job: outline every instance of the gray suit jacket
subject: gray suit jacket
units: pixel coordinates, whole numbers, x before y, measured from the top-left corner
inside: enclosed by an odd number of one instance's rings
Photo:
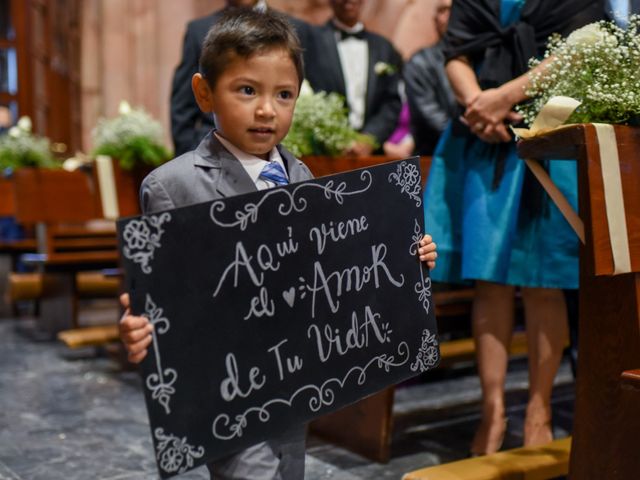
[[[184,154],[152,171],[143,181],[140,192],[141,210],[146,214],[167,210],[258,190],[240,162],[229,152],[211,132],[201,142],[196,150]],[[283,434],[207,465],[213,480],[302,480],[304,476],[305,442],[305,427],[300,425],[292,428]],[[286,165],[291,184],[313,178],[308,168],[282,147],[277,147]]]
[[[153,171],[144,179],[140,191],[141,210],[146,214],[162,211],[250,192],[257,191],[255,185],[240,162],[226,150],[214,134],[208,134],[195,150],[188,152],[164,164]],[[308,168],[283,147],[277,147],[286,165],[290,182],[294,183],[314,178]]]

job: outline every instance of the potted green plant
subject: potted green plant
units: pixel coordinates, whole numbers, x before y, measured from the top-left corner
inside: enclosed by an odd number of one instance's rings
[[[163,146],[162,126],[141,108],[131,108],[127,101],[122,101],[119,106],[119,115],[110,119],[100,119],[93,133],[94,151],[93,156],[104,155],[117,159],[119,166],[125,170],[131,170],[140,166],[149,166],[153,167],[161,164],[171,158],[171,153]]]
[[[353,141],[361,141],[376,146],[373,137],[358,132],[349,125],[348,114],[343,97],[336,93],[314,92],[305,80],[302,86],[297,102],[292,124],[288,134],[283,141],[283,145],[297,157],[306,156],[334,156],[341,155]]]
[[[141,108],[132,108],[125,100],[119,104],[119,115],[110,119],[100,119],[93,132],[94,149],[92,154],[96,160],[98,180],[100,184],[103,206],[106,216],[111,217],[133,215],[139,213],[138,204],[138,189],[143,178],[152,168],[163,163],[171,158],[171,154],[163,144],[162,125]]]
[[[0,169],[3,170],[9,169],[13,170],[21,167],[37,167],[54,168],[59,166],[54,157],[51,151],[51,145],[48,138],[36,135],[32,131],[32,122],[28,116],[21,117],[16,125],[10,128],[6,134],[0,137]]]

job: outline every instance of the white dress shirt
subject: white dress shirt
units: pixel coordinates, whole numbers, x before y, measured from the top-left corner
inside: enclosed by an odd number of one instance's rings
[[[216,132],[214,134],[222,144],[243,166],[258,190],[262,190],[275,187],[276,183],[260,178],[260,174],[268,162],[260,158],[242,151]],[[288,177],[287,171],[282,158],[278,150],[274,146],[269,155],[270,161],[274,161],[278,163],[282,166],[285,173]]]
[[[352,127],[357,130],[361,129],[364,124],[368,75],[369,53],[368,44],[365,40],[352,37],[341,39],[340,33],[336,31],[337,48],[340,60],[345,83],[347,103],[349,107],[349,122]],[[340,30],[350,33],[356,33],[364,30],[364,26],[360,21],[353,27],[347,26],[336,19],[332,19],[334,25]]]

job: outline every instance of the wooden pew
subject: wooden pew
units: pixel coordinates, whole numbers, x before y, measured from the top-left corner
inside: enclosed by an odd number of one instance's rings
[[[520,157],[535,159],[572,159],[578,162],[579,212],[584,226],[585,240],[580,249],[579,334],[578,372],[576,386],[576,402],[569,476],[574,480],[599,478],[610,480],[638,478],[640,463],[637,446],[640,435],[640,417],[638,413],[638,397],[634,390],[629,390],[634,375],[624,372],[637,367],[640,356],[640,128],[614,125],[619,173],[614,171],[605,172],[604,165],[613,158],[601,158],[600,149],[601,143],[594,125],[587,124],[568,127],[520,142],[518,148]],[[622,245],[628,250],[629,272],[615,275],[611,228],[609,221],[615,218],[614,212],[625,213],[622,219],[626,227],[626,237],[618,230]],[[621,187],[616,195],[614,189],[605,192],[605,181],[611,181]],[[607,205],[611,195],[617,196],[624,208]]]
[[[13,216],[15,212],[15,203],[14,198],[13,187],[10,179],[3,177],[0,173],[0,217],[7,216]]]
[[[35,239],[33,235],[33,231],[28,231],[25,239],[16,239],[0,238],[0,255],[9,259],[9,267],[10,271],[16,271],[19,257],[23,254],[30,252],[35,252],[37,247]],[[0,174],[0,217],[15,218],[15,200],[13,184],[11,179]],[[0,290],[8,289],[8,279],[0,279]],[[16,304],[11,301],[11,308],[13,316],[16,316],[18,312]]]
[[[95,180],[91,174],[82,171],[68,172],[61,170],[19,169],[12,175],[15,198],[15,216],[20,223],[36,225],[37,254],[23,256],[24,261],[34,266],[40,274],[40,302],[39,330],[50,338],[54,338],[57,332],[70,327],[77,327],[78,289],[75,275],[81,272],[116,267],[118,262],[114,222],[95,221],[103,217]]]
[[[77,272],[75,281],[77,293],[80,298],[114,298],[118,294],[120,286],[120,282],[118,278],[110,276],[105,276],[102,272]],[[37,272],[19,273],[9,273],[9,289],[8,294],[13,301],[37,300],[43,295],[44,287],[44,279],[42,274]]]
[[[519,448],[484,456],[457,461],[425,468],[408,473],[403,476],[402,480],[502,480],[506,479],[515,480],[545,480],[563,476],[568,473],[571,444],[571,437],[557,440],[543,446]]]
[[[12,179],[0,175],[0,217],[15,217],[16,213],[14,189]],[[36,250],[36,242],[32,235],[27,238],[19,240],[14,240],[0,239],[0,254],[7,254],[11,256],[12,260],[12,266],[15,265],[15,260],[19,254]]]

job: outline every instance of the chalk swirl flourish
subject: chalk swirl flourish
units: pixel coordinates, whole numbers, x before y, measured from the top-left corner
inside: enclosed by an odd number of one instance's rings
[[[210,207],[210,218],[216,225],[229,228],[239,227],[243,232],[250,223],[257,223],[260,209],[271,197],[278,197],[279,204],[277,210],[282,217],[287,216],[293,212],[300,213],[304,211],[308,205],[307,199],[303,197],[302,192],[311,189],[320,189],[327,200],[334,200],[337,204],[342,205],[346,197],[358,195],[368,190],[372,184],[372,175],[367,169],[360,173],[360,180],[365,184],[354,190],[348,190],[347,182],[343,181],[337,184],[334,180],[329,180],[323,185],[311,182],[298,184],[293,190],[285,188],[276,188],[268,190],[257,203],[246,203],[243,208],[232,212],[232,220],[224,219],[226,206],[224,201],[214,201]]]
[[[219,440],[230,440],[236,437],[241,437],[248,424],[250,414],[255,413],[259,421],[263,423],[267,422],[271,416],[269,408],[277,404],[291,406],[297,397],[304,392],[311,393],[307,401],[310,411],[317,412],[324,406],[331,406],[335,400],[335,388],[343,388],[353,374],[358,385],[363,385],[367,377],[367,370],[373,366],[388,372],[393,368],[397,368],[406,364],[409,360],[410,355],[409,348],[405,341],[398,344],[397,351],[398,359],[394,355],[384,354],[378,355],[370,360],[363,366],[354,366],[341,378],[336,377],[328,379],[320,385],[311,384],[305,385],[296,390],[289,398],[277,398],[269,400],[261,406],[251,407],[242,413],[235,416],[233,424],[229,414],[219,414],[215,419],[212,425],[212,434]]]

